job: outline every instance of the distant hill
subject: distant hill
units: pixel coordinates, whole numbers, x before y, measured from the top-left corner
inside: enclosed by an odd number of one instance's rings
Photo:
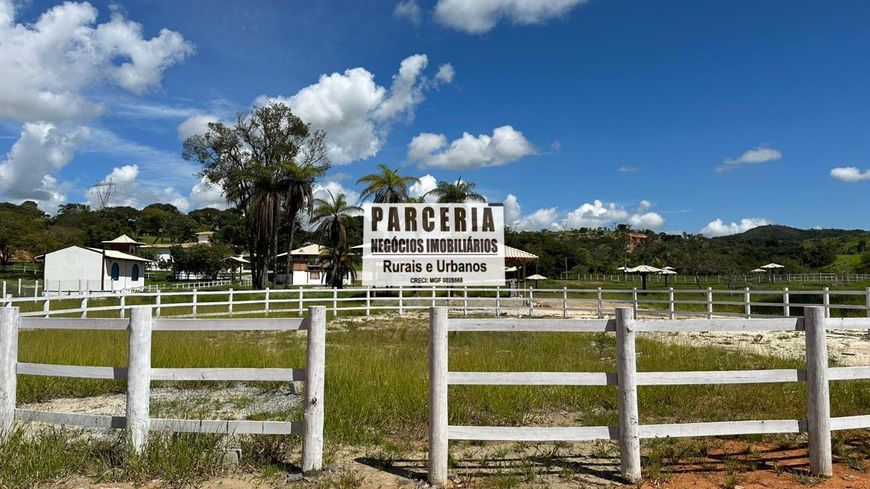
[[[804,241],[817,239],[834,238],[838,238],[867,235],[868,231],[857,229],[852,230],[832,229],[802,229],[779,225],[766,225],[751,229],[742,233],[716,238],[715,240],[738,242],[757,241]]]

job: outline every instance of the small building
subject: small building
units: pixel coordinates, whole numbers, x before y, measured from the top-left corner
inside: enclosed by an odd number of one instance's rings
[[[310,244],[290,251],[291,273],[289,285],[303,286],[308,285],[322,286],[326,284],[326,274],[323,268],[322,257],[327,248],[317,244]],[[276,255],[278,261],[275,279],[275,284],[287,284],[286,264],[287,252]],[[352,281],[346,276],[344,282],[349,285]]]
[[[215,233],[211,231],[204,231],[195,233],[197,241],[180,243],[165,243],[145,245],[142,246],[142,249],[153,250],[154,256],[153,268],[160,269],[161,264],[167,265],[162,269],[167,270],[171,268],[168,265],[172,263],[171,252],[171,248],[178,246],[184,249],[200,244],[210,244]]]
[[[140,289],[144,287],[145,269],[150,260],[117,250],[74,246],[44,254],[44,286],[47,293],[83,292],[90,291],[101,292]]]
[[[125,234],[124,234],[114,239],[102,242],[103,249],[118,251],[129,254],[134,255],[138,252],[139,248],[146,243],[136,241]]]

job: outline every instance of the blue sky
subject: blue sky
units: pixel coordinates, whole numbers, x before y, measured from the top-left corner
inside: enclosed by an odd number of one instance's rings
[[[335,165],[321,187],[357,195],[356,179],[382,162],[424,179],[416,188],[424,190],[436,180],[469,179],[492,201],[506,201],[509,222],[522,229],[609,225],[624,222],[661,231],[724,234],[767,222],[807,227],[866,228],[870,182],[870,83],[868,3],[838,1],[834,7],[813,2],[648,2],[612,0],[553,0],[534,5],[514,0],[455,0],[256,2],[203,1],[66,4],[0,1],[0,72],[14,75],[0,77],[0,200],[36,199],[49,211],[61,202],[92,202],[88,187],[111,176],[116,185],[115,203],[139,206],[166,200],[187,209],[222,203],[218,193],[199,184],[195,165],[180,159],[181,138],[210,120],[228,120],[257,101],[283,99],[314,125],[329,130]]]

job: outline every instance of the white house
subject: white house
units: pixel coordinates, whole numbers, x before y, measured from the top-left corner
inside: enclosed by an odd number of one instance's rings
[[[70,246],[44,255],[44,285],[46,292],[112,291],[144,288],[144,274],[146,266],[150,260],[116,250],[74,246]]]
[[[322,255],[325,251],[325,247],[315,244],[310,244],[290,251],[291,267],[291,285],[325,285],[326,279],[326,274],[322,267]],[[278,263],[278,273],[275,274],[277,284],[287,284],[287,278],[285,264]],[[287,252],[276,255],[278,259],[286,259]],[[343,283],[350,284],[351,280],[346,276]]]

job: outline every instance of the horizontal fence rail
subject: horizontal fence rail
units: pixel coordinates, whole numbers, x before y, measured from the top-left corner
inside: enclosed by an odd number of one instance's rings
[[[421,312],[435,306],[443,306],[463,315],[577,317],[605,317],[605,312],[619,306],[631,307],[636,318],[642,316],[674,319],[678,316],[707,318],[736,317],[800,317],[805,306],[824,306],[826,317],[845,318],[870,317],[870,287],[863,290],[832,290],[826,287],[818,290],[762,289],[624,289],[553,289],[482,287],[434,287],[356,288],[336,289],[316,287],[298,287],[285,289],[241,290],[133,291],[112,294],[100,293],[60,296],[5,297],[1,302],[7,306],[19,306],[24,317],[125,317],[131,308],[141,305],[152,305],[155,317],[228,317],[257,315],[270,316],[303,316],[308,306],[325,306],[333,315],[344,314],[369,315],[373,314]]]
[[[85,427],[126,429],[132,450],[140,453],[146,448],[149,431],[191,432],[199,433],[303,435],[303,473],[321,471],[323,446],[326,310],[321,306],[311,306],[305,318],[221,320],[165,319],[153,318],[151,306],[132,307],[129,320],[113,319],[56,319],[21,317],[17,308],[0,307],[0,440],[9,435],[16,420]],[[304,382],[303,422],[283,421],[168,419],[150,417],[150,385],[152,381],[229,381]],[[151,364],[151,340],[153,331],[305,331],[307,335],[306,368],[154,368]],[[123,367],[63,365],[17,362],[18,331],[41,329],[108,330],[127,330],[129,339],[128,365]],[[117,416],[50,412],[16,409],[17,375],[123,380],[127,383],[126,416]]]
[[[807,306],[801,318],[685,320],[636,320],[633,308],[616,307],[614,319],[555,319],[551,320],[448,318],[448,307],[431,307],[430,312],[429,405],[429,482],[434,485],[446,485],[449,440],[502,441],[572,441],[615,440],[619,443],[622,476],[631,483],[641,478],[640,440],[648,438],[714,436],[784,433],[808,433],[810,468],[814,475],[830,476],[832,472],[831,430],[870,428],[870,415],[830,417],[829,381],[870,379],[870,366],[846,367],[828,367],[825,330],[844,329],[870,329],[870,319],[828,319],[822,306]],[[618,386],[618,426],[568,427],[458,426],[448,424],[448,389],[450,385],[517,385]],[[635,335],[639,332],[667,332],[671,331],[804,331],[806,338],[807,369],[655,372],[638,372],[636,366]],[[481,331],[507,332],[616,333],[616,370],[611,372],[456,372],[448,370],[448,333]],[[808,394],[807,418],[796,420],[759,420],[656,424],[640,424],[637,400],[637,386],[750,384],[805,382]]]

